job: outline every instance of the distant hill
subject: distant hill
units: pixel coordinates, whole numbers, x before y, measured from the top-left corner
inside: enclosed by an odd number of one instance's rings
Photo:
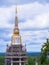
[[[42,53],[40,52],[27,52],[28,55],[40,55]]]
[[[30,56],[38,56],[42,53],[40,52],[27,52],[27,55]],[[0,53],[0,55],[5,55],[5,53]]]
[[[0,53],[0,55],[5,55],[5,53]]]
[[[41,52],[27,52],[27,55],[30,56],[34,56],[36,58],[40,56],[41,54]]]

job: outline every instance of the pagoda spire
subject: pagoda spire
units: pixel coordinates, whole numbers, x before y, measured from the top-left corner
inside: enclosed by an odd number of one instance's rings
[[[18,35],[16,34],[20,35],[19,34],[18,22],[17,10],[17,6],[16,5],[16,10],[15,21],[14,31],[14,35]]]
[[[18,28],[18,22],[17,11],[17,5],[16,7],[16,12],[15,23],[15,28]]]
[[[11,38],[11,43],[12,45],[21,44],[22,43],[21,40],[21,36],[19,32],[18,22],[17,11],[17,5],[16,7],[16,13],[15,20],[15,24],[12,37]]]

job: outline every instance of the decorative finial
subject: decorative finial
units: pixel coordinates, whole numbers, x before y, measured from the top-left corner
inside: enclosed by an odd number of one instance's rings
[[[15,27],[18,27],[18,23],[17,12],[17,5],[16,7],[16,12],[15,23]]]
[[[16,15],[17,13],[17,4],[16,6]]]

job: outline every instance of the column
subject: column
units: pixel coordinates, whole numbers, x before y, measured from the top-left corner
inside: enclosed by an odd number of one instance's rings
[[[13,62],[12,61],[13,61],[11,57],[11,64],[12,65],[13,65]]]
[[[21,65],[21,59],[19,59],[19,65]]]
[[[7,65],[7,62],[5,58],[5,65]]]
[[[25,65],[25,63],[23,64]]]
[[[11,65],[13,65],[13,62],[11,62]]]
[[[38,62],[36,62],[36,65],[38,65]]]

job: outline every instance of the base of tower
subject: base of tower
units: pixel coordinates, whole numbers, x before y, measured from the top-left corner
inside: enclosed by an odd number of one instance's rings
[[[27,64],[27,58],[26,47],[22,45],[10,45],[12,46],[8,46],[6,50],[5,61],[5,65],[23,65]]]

